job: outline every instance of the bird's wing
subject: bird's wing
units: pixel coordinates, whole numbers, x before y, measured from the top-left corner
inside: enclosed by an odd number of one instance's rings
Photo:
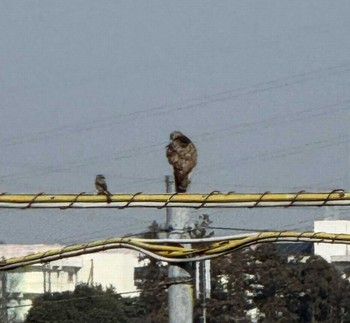
[[[176,165],[178,163],[179,157],[178,153],[173,144],[169,144],[167,147],[166,154],[168,161],[172,166]]]
[[[196,165],[197,163],[197,151],[192,142],[191,144],[187,146],[187,147],[180,150],[179,151],[179,157],[178,155],[179,163],[179,168],[183,174],[189,174]]]
[[[185,147],[192,143],[191,141],[187,136],[183,135],[178,137],[177,136],[176,140],[179,144],[181,147]]]

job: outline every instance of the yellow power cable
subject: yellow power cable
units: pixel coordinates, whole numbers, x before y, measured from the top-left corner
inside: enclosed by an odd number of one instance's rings
[[[90,253],[99,252],[110,249],[123,248],[129,248],[146,254],[157,259],[169,262],[181,262],[198,261],[220,256],[251,245],[267,242],[280,242],[284,241],[297,242],[315,242],[345,244],[350,244],[350,234],[344,234],[286,231],[281,231],[277,232],[266,232],[255,234],[239,235],[239,238],[233,236],[223,240],[219,237],[220,241],[216,241],[212,238],[204,239],[193,239],[192,244],[192,248],[188,249],[179,244],[174,245],[174,241],[169,239],[160,243],[155,240],[138,239],[124,238],[113,238],[95,241],[85,244],[80,244],[68,246],[61,249],[32,254],[27,256],[0,260],[0,270],[7,270],[26,266],[39,263],[43,263]]]
[[[211,207],[244,207],[248,208],[259,207],[285,207],[308,206],[350,206],[350,192],[344,192],[341,188],[327,192],[309,192],[301,191],[293,193],[272,193],[268,192],[262,193],[237,193],[233,192],[225,193],[214,191],[210,193],[206,194],[199,193],[195,194],[144,194],[140,193],[130,194],[114,194],[108,198],[112,201],[108,203],[106,196],[102,195],[87,194],[83,192],[76,194],[46,194],[42,193],[34,194],[14,194],[0,193],[0,208],[20,208],[24,209],[29,208],[91,208],[112,207],[121,209],[131,207],[152,207],[156,208],[173,207],[190,207],[194,208]]]

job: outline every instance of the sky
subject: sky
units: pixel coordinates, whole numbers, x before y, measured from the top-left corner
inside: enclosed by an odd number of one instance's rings
[[[190,191],[194,193],[208,193],[212,191],[263,192],[328,191],[339,188],[350,189],[349,167],[350,45],[348,41],[350,2],[346,0],[330,1],[323,0],[209,1],[205,0],[167,1],[17,0],[3,0],[0,4],[0,192],[19,193],[95,193],[94,180],[96,174],[105,174],[110,192],[116,193],[161,193],[165,191],[164,177],[173,172],[164,155],[170,132],[180,130],[194,142],[198,150],[198,164],[194,172]],[[22,210],[0,209],[0,240],[7,243],[75,243],[141,232],[154,220],[161,224],[165,222],[165,210],[136,209],[52,210]],[[235,228],[282,230],[313,230],[313,221],[328,218],[348,218],[347,208],[337,209],[316,208],[280,209],[214,209],[191,211],[193,221],[201,214],[208,213],[214,225]],[[216,236],[240,232],[216,230]]]

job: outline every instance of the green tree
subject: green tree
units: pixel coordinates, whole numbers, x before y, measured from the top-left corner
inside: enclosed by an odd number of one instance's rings
[[[137,284],[140,294],[139,300],[140,304],[144,310],[144,316],[139,320],[134,321],[138,323],[155,323],[168,322],[168,309],[167,305],[168,301],[167,296],[167,289],[165,283],[167,276],[168,265],[164,263],[151,258],[145,258],[147,262],[147,266],[140,267],[141,274]]]
[[[211,298],[207,301],[208,313],[208,321],[212,323],[227,322],[245,322],[244,319],[248,322],[250,321],[246,317],[246,311],[252,308],[251,301],[247,295],[247,292],[250,288],[250,284],[255,281],[255,276],[251,277],[245,266],[251,262],[251,254],[245,250],[244,251],[230,254],[224,257],[216,258],[211,261],[211,287],[212,285]]]
[[[320,257],[307,255],[295,257],[291,257],[285,252],[278,251],[276,244],[264,244],[251,249],[246,249],[221,257],[211,260],[211,279],[212,289],[211,298],[206,302],[208,322],[214,323],[225,322],[250,322],[252,313],[257,313],[256,318],[261,322],[350,322],[350,284],[335,268]],[[140,269],[141,275],[138,284],[140,292],[140,303],[145,312],[141,319],[134,322],[167,322],[167,291],[164,284],[167,276],[167,268],[166,264],[147,257],[141,257],[142,260],[148,259],[148,264]],[[154,238],[161,227],[155,222],[149,227],[148,238]],[[195,318],[199,319],[202,305],[198,302],[195,308]]]
[[[92,287],[84,284],[77,286],[73,292],[53,293],[47,293],[35,299],[33,305],[28,314],[26,319],[26,323],[99,323],[129,322],[134,318],[140,316],[141,309],[136,298],[124,298],[117,294],[111,286],[105,290],[100,285]]]
[[[212,262],[212,297],[208,302],[208,322],[249,322],[248,311],[256,308],[260,314],[259,322],[348,322],[350,310],[350,285],[348,281],[342,278],[341,273],[323,259],[316,256],[293,257],[288,259],[287,255],[279,253],[274,244],[267,244],[252,250],[247,249],[219,258]]]
[[[168,322],[167,289],[165,284],[167,277],[168,267],[167,263],[156,260],[148,256],[141,256],[139,259],[139,263],[143,265],[136,269],[135,278],[136,278],[135,283],[140,292],[139,303],[145,313],[137,319],[134,320],[133,323],[157,323]],[[143,238],[156,239],[162,227],[155,221],[154,221],[148,228],[148,232],[143,234]]]

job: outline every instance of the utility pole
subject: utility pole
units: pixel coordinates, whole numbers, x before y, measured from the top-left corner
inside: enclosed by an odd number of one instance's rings
[[[49,262],[48,267],[48,291],[50,294],[52,290],[51,287],[52,287],[51,284],[51,272],[52,272],[51,268],[51,264]]]
[[[170,262],[168,269],[168,281],[169,285],[168,292],[168,303],[169,323],[193,323],[193,300],[192,271],[192,267],[191,263],[177,264],[171,264]],[[170,230],[168,237],[171,239],[178,239],[183,238],[183,234],[179,233],[172,233],[172,230],[180,231],[183,230],[190,217],[188,209],[184,208],[167,208],[166,228]],[[166,183],[166,189],[167,193],[174,192],[174,181],[168,176],[165,177]]]
[[[46,278],[47,268],[47,264],[43,264],[42,266],[43,274],[43,285],[44,293],[48,292],[47,291],[47,282]]]
[[[165,176],[166,192],[166,193],[170,193],[174,192],[174,181],[172,177],[173,176],[167,175]],[[166,228],[167,230],[170,226],[171,216],[172,209],[170,208],[166,208]]]
[[[0,316],[1,322],[7,323],[8,321],[7,300],[8,302],[7,295],[7,274],[6,272],[2,272],[0,273],[1,281],[1,302],[2,312]]]
[[[94,264],[93,259],[90,259],[91,264],[90,266],[90,270],[88,280],[87,282],[88,286],[92,286],[93,288],[94,284]]]
[[[206,323],[207,321],[206,316],[207,318],[207,306],[206,302],[209,297],[210,299],[210,290],[211,286],[210,277],[210,260],[202,260],[202,261],[195,263],[197,264],[196,268],[198,272],[197,275],[197,279],[199,280],[197,283],[200,290],[198,294],[198,300],[200,297],[201,303],[202,315],[199,319],[199,323]]]

